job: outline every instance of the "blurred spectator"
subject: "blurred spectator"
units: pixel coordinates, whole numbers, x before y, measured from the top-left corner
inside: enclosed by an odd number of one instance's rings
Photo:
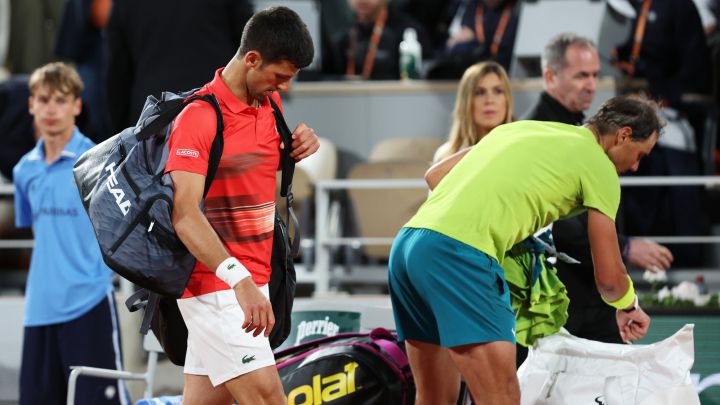
[[[424,28],[411,17],[392,5],[388,5],[388,0],[348,0],[350,6],[353,11],[355,20],[352,26],[347,31],[333,35],[329,39],[329,44],[323,58],[323,72],[331,77],[359,78],[367,80],[396,80],[400,78],[399,45],[403,38],[403,34],[406,28],[415,28],[418,39],[422,47],[423,59],[427,59],[431,54],[431,45]]]
[[[458,78],[466,68],[476,62],[483,60],[494,60],[509,71],[519,18],[519,3],[515,0],[454,0],[449,3],[448,8],[451,21],[448,27],[448,35],[444,49],[438,57],[435,65],[428,73],[428,78]]]
[[[346,1],[336,0],[317,0],[321,8],[321,24],[323,32],[323,37],[329,38],[340,35],[345,32],[354,23],[354,14]]]
[[[711,93],[711,63],[705,35],[697,9],[692,1],[680,0],[628,0],[635,12],[629,39],[615,50],[615,66],[628,77],[647,79],[649,95],[660,101],[665,110],[668,122],[667,135],[659,138],[657,147],[643,162],[636,174],[642,176],[687,175],[700,175],[702,170],[698,145],[703,145],[704,120],[707,114],[705,105],[688,101],[688,96]],[[705,192],[701,187],[644,187],[626,189],[623,194],[624,228],[627,233],[637,235],[705,235],[708,231],[704,204]],[[679,266],[700,266],[703,262],[703,247],[699,245],[675,245],[672,250]],[[666,145],[672,128],[688,128],[688,121],[693,130],[687,134],[691,141],[680,147]]]
[[[63,6],[64,0],[10,0],[10,39],[7,64],[11,74],[28,74],[37,68],[53,59],[53,51],[54,41]]]
[[[2,146],[0,150],[0,174],[12,181],[12,169],[22,156],[34,147],[39,137],[33,124],[32,115],[28,112],[27,105],[30,94],[28,87],[28,75],[11,75],[7,80],[0,82],[0,136],[2,140]],[[76,118],[75,123],[81,131],[86,129],[87,116],[83,105],[80,115]]]
[[[245,0],[218,0],[210,2],[187,0],[114,0],[107,29],[109,52],[107,83],[107,92],[112,132],[116,133],[136,122],[147,96],[151,94],[159,98],[161,91],[184,91],[198,87],[211,80],[210,73],[227,64],[228,55],[234,55],[238,48],[244,27],[253,12],[251,1]]]
[[[707,43],[710,51],[712,74],[712,92],[715,97],[716,109],[718,101],[720,103],[720,30],[718,26],[720,19],[720,0],[695,0],[702,22],[707,39]],[[720,137],[717,137],[718,145],[720,147]],[[717,158],[720,159],[720,150],[718,150]],[[720,168],[720,164],[716,164],[716,170]],[[718,127],[718,134],[720,134],[720,127]]]
[[[546,45],[542,57],[544,91],[526,119],[561,122],[566,124],[581,125],[585,119],[584,112],[590,108],[595,96],[600,64],[597,49],[590,39],[567,33],[555,37]],[[602,300],[595,284],[594,269],[588,234],[588,214],[586,213],[553,223],[552,234],[557,249],[578,260],[577,265],[559,261],[555,264],[560,278],[566,286],[570,300],[566,329],[575,336],[610,343],[623,343],[616,320],[616,311]],[[619,247],[625,262],[634,267],[644,269],[668,269],[674,258],[668,249],[647,239],[630,239],[618,231]],[[527,355],[527,349],[517,345],[517,366],[521,364]]]
[[[87,126],[83,132],[95,142],[101,142],[110,136],[109,118],[107,110],[105,88],[105,72],[107,60],[107,47],[103,31],[106,25],[111,4],[111,0],[66,0],[55,43],[55,55],[64,60],[73,62],[85,85],[82,97],[85,102],[83,107],[87,116]]]
[[[29,79],[30,96],[28,105],[40,138],[35,147],[23,157],[13,170],[15,188],[15,221],[18,228],[32,227],[35,240],[26,289],[23,348],[20,381],[20,405],[64,403],[71,366],[76,365],[122,370],[118,323],[111,280],[112,272],[103,262],[93,230],[73,181],[72,168],[78,157],[94,144],[75,127],[75,117],[80,114],[82,82],[76,71],[64,63],[51,63],[36,70]],[[123,381],[87,378],[80,381],[77,387],[78,404],[118,404],[127,402]]]
[[[504,69],[498,64],[494,62],[482,62],[473,65],[466,70],[459,84],[453,115],[453,119],[448,141],[439,147],[434,156],[435,163],[463,149],[476,144],[495,127],[512,121],[513,102],[509,79]]]
[[[589,109],[595,97],[598,77],[600,70],[600,60],[595,44],[589,39],[570,33],[563,33],[552,38],[545,47],[541,61],[543,72],[543,85],[544,89],[537,102],[524,119],[560,122],[575,125],[582,125],[585,118],[584,111]]]
[[[678,0],[628,0],[637,14],[632,20],[630,36],[626,42],[615,49],[615,66],[628,76],[647,79],[650,93],[654,98],[662,100],[672,107],[678,108],[682,103],[681,99],[684,94],[693,93],[707,94],[710,88],[710,59],[702,24],[697,9],[692,1]]]
[[[27,107],[27,101],[30,94],[28,88],[28,77],[24,75],[15,75],[0,84],[0,134],[2,134],[2,146],[0,150],[0,174],[12,181],[12,169],[22,156],[33,148],[37,140],[35,136],[32,117],[29,113]]]
[[[698,10],[703,28],[704,31],[708,37],[717,31],[718,18],[717,11],[712,8],[716,5],[715,0],[693,0]]]
[[[340,79],[340,77],[333,77],[325,72],[325,66],[328,62],[328,56],[333,45],[333,41],[337,41],[354,23],[354,14],[346,1],[340,0],[317,0],[320,7],[321,37],[321,46],[322,50],[320,54],[321,62],[319,80],[334,79]],[[298,81],[306,80],[308,69],[301,69],[297,77]]]
[[[6,67],[7,57],[10,38],[10,0],[0,0],[0,82],[6,79],[9,74],[9,72]]]
[[[31,150],[35,144],[32,116],[28,113],[27,102],[29,95],[27,80],[27,75],[14,75],[6,79],[0,78],[0,131],[2,142],[0,149],[0,184],[12,184],[12,169],[24,154]],[[21,291],[24,287],[25,271],[28,267],[30,256],[29,251],[25,249],[3,249],[0,264],[0,273],[2,273],[2,284],[5,288],[9,286],[18,287]],[[26,239],[33,237],[28,230],[18,230],[14,225],[13,202],[11,196],[0,197],[0,238],[9,239]],[[12,274],[19,274],[15,282]]]
[[[403,2],[402,9],[408,14],[417,20],[425,29],[430,41],[433,54],[439,49],[444,49],[448,34],[447,34],[450,21],[452,16],[448,14],[451,9],[446,0],[407,0]],[[449,1],[452,5],[453,0]]]

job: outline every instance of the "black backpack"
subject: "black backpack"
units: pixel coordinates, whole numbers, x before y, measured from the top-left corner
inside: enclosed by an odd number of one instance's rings
[[[371,404],[384,405],[388,404],[409,405],[414,403],[415,389],[413,377],[403,345],[397,341],[396,336],[383,328],[377,328],[368,333],[343,333],[306,342],[275,353],[278,371],[289,403],[297,404],[301,403],[337,405]]]
[[[223,122],[219,105],[213,94],[197,95],[193,91],[177,94],[164,92],[159,100],[149,95],[136,126],[128,128],[84,153],[74,165],[74,177],[97,238],[103,258],[107,265],[120,275],[143,288],[127,299],[126,304],[130,312],[143,308],[145,312],[140,330],[144,335],[151,326],[171,361],[178,365],[184,363],[187,330],[175,302],[182,294],[194,267],[195,259],[187,250],[175,233],[171,221],[173,190],[170,176],[163,174],[168,153],[167,144],[174,120],[185,107],[198,99],[212,105],[217,117],[217,130],[211,148],[204,194],[208,191],[217,169],[223,149]],[[285,224],[276,211],[271,279],[269,289],[276,320],[270,339],[272,347],[278,347],[289,333],[292,304],[295,288],[295,274],[293,258],[297,250],[297,222],[292,211],[291,183],[294,170],[294,161],[290,156],[291,134],[276,104],[268,97],[273,107],[277,128],[286,147],[282,151],[282,173],[281,196],[288,198],[288,214],[295,222],[296,236],[292,248]]]

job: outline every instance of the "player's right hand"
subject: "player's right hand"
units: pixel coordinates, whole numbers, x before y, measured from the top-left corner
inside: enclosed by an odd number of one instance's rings
[[[650,324],[650,317],[637,305],[634,310],[630,312],[626,312],[618,309],[616,312],[616,318],[621,337],[626,344],[643,338],[646,334]]]

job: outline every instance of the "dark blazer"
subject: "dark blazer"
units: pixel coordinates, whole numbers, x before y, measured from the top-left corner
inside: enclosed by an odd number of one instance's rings
[[[538,101],[523,118],[527,120],[550,121],[558,122],[573,125],[582,125],[585,118],[584,114],[581,112],[572,112],[568,110],[561,104],[547,93],[543,90]]]
[[[676,106],[680,103],[682,95],[688,93],[708,94],[711,90],[711,68],[710,53],[697,9],[692,1],[678,0],[660,0],[652,2],[641,46],[639,59],[636,64],[636,77],[648,79],[649,89],[653,97],[665,99]],[[618,47],[619,60],[628,60],[634,40],[635,27],[637,23],[636,18],[625,43]],[[633,0],[629,2],[639,13],[643,0]]]
[[[236,52],[239,46],[243,28],[253,12],[251,2],[244,0],[114,0],[107,30],[109,57],[107,81],[108,104],[113,132],[117,133],[125,127],[135,124],[147,96],[151,94],[159,96],[162,91],[180,91],[192,89],[212,80],[215,70],[226,65]]]

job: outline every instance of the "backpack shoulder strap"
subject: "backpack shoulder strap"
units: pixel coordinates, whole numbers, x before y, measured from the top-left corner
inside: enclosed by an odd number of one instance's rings
[[[203,195],[203,199],[207,194],[217,172],[224,147],[224,140],[223,136],[224,126],[221,109],[217,100],[213,94],[206,94],[198,97],[195,99],[203,100],[211,105],[215,111],[217,119],[216,133],[211,147],[208,164],[208,169],[206,177]]]
[[[272,98],[273,97],[267,97],[273,109],[273,113],[275,117],[277,130],[281,137],[284,147],[281,153],[282,179],[280,192],[282,197],[286,197],[291,192],[292,180],[294,174],[295,162],[290,155],[292,151],[292,134],[287,124],[281,111],[278,106]]]
[[[288,221],[291,219],[293,223],[295,231],[292,239],[291,256],[295,257],[299,249],[299,223],[295,215],[293,207],[294,199],[292,191],[292,183],[295,167],[295,161],[290,155],[292,151],[292,134],[279,107],[271,97],[267,97],[273,109],[273,114],[275,118],[277,130],[281,137],[284,147],[281,152],[281,165],[282,171],[280,193],[281,197],[287,197]]]
[[[406,373],[409,369],[409,362],[407,356],[400,347],[396,337],[386,329],[378,327],[372,330],[369,335],[373,342],[376,344],[392,358],[401,369]]]

